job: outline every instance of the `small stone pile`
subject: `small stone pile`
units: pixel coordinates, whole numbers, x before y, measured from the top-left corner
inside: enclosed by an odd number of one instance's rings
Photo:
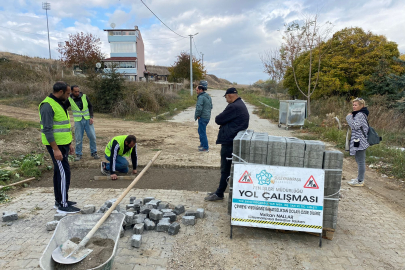
[[[2,222],[8,222],[7,225],[11,226],[13,221],[18,219],[18,217],[17,212],[11,211],[7,211],[3,212],[2,218]]]
[[[120,212],[126,215],[121,232],[121,237],[124,237],[124,230],[132,230],[133,234],[131,241],[131,246],[138,248],[141,246],[142,240],[142,235],[144,231],[149,231],[166,232],[170,235],[175,235],[179,233],[180,228],[180,224],[177,220],[179,215],[183,214],[182,221],[184,225],[196,225],[196,218],[203,218],[205,213],[204,209],[191,210],[185,211],[184,205],[178,205],[173,208],[170,208],[170,204],[154,198],[155,197],[146,197],[142,199],[138,199],[135,197],[130,197],[129,205],[128,203],[123,210],[118,204],[113,212]],[[116,200],[117,199],[112,199],[105,202],[103,206],[96,212],[103,213],[109,209]]]

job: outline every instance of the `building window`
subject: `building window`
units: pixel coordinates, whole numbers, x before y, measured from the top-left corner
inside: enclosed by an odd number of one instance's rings
[[[136,43],[134,42],[112,42],[110,43],[111,49],[111,53],[136,53]]]
[[[106,68],[113,68],[111,67],[118,68],[136,68],[136,61],[125,61],[120,62],[105,62]]]

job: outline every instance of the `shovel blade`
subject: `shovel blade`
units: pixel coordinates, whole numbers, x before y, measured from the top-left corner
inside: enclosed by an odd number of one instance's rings
[[[69,240],[68,240],[58,247],[53,251],[52,256],[53,260],[61,264],[72,264],[80,262],[82,260],[94,250],[88,249],[83,247],[75,251],[75,250],[79,246],[73,242]],[[74,250],[75,252],[71,254]]]

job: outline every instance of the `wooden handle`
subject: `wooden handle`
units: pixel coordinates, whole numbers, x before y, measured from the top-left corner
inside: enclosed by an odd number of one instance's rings
[[[94,176],[94,180],[111,180],[111,176]],[[131,176],[117,176],[117,180],[131,180],[134,178]]]
[[[155,155],[148,163],[144,169],[141,172],[126,189],[115,202],[101,218],[88,234],[85,236],[79,244],[79,246],[83,246],[83,248],[98,229],[108,217],[110,214],[129,192],[133,187],[139,180],[148,169],[161,153],[163,151],[158,151]]]
[[[18,182],[3,186],[0,186],[0,189],[6,187],[13,186],[27,182],[28,182],[35,179],[35,177],[34,177],[32,178],[31,178],[24,180]]]

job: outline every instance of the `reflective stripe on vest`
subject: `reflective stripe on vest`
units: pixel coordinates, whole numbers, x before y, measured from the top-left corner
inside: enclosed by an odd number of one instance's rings
[[[53,125],[52,129],[54,134],[55,143],[58,145],[66,145],[72,142],[72,137],[69,113],[68,115],[60,104],[50,97],[46,97],[39,105],[39,111],[42,104],[47,102],[51,106],[54,112]],[[41,129],[41,133],[42,143],[45,145],[50,145],[46,138],[45,134],[43,132],[43,125],[40,112],[39,113]]]
[[[133,150],[133,148],[129,149],[131,150],[127,152],[123,155],[123,153],[125,145],[125,139],[126,139],[128,135],[121,135],[113,138],[107,145],[105,149],[105,153],[109,158],[111,155],[112,148],[111,150],[111,148],[114,140],[116,140],[118,143],[120,147],[118,154],[120,156],[130,156]]]
[[[83,108],[81,111],[79,108],[72,98],[70,97],[69,96],[69,101],[71,105],[72,109],[73,117],[74,117],[74,121],[81,121],[83,116],[85,118],[83,119],[89,120],[90,118],[90,114],[89,112],[87,99],[85,94],[83,94],[81,98],[82,100]]]

